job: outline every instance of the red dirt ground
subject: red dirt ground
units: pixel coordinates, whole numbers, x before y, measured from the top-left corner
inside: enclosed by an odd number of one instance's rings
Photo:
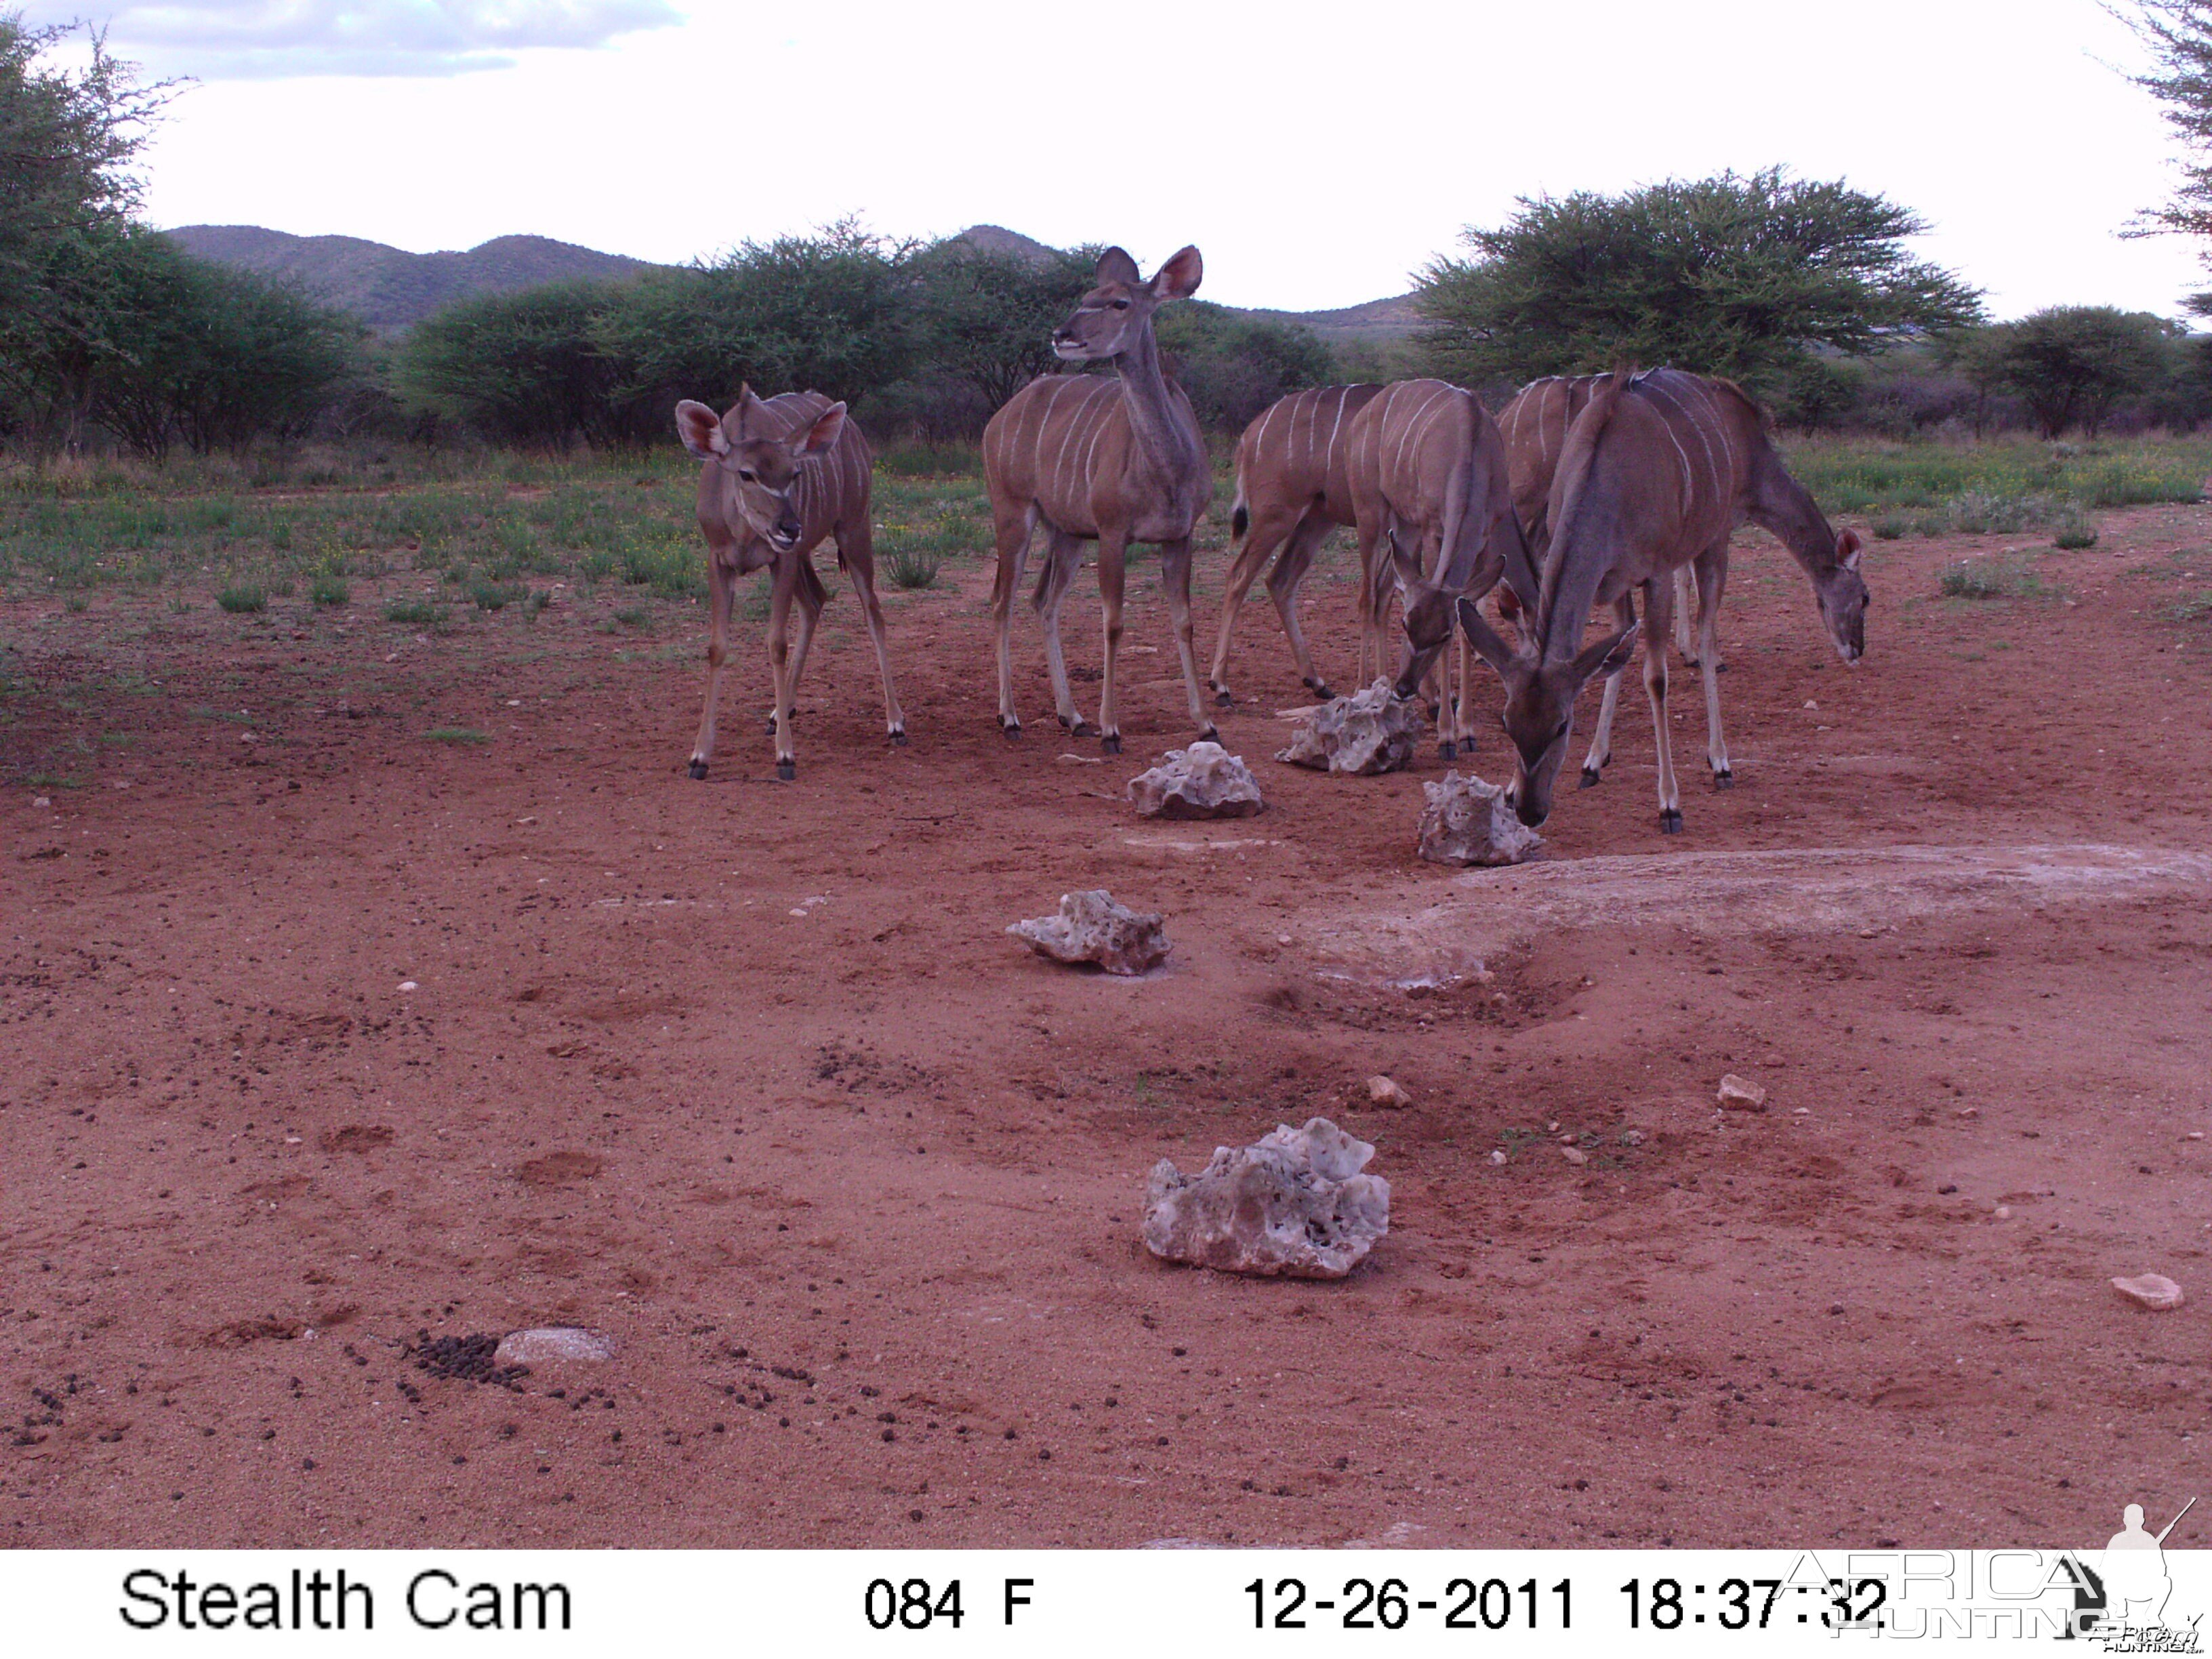
[[[682,776],[700,690],[696,611],[641,661],[589,627],[592,600],[422,643],[379,623],[256,624],[102,599],[82,615],[16,606],[3,624],[28,687],[7,701],[0,1014],[0,1386],[9,1421],[0,1536],[13,1546],[608,1545],[1653,1544],[2094,1542],[2128,1500],[2167,1514],[2201,1474],[2211,1361],[2206,1121],[2212,765],[2205,624],[2169,614],[2212,508],[2110,514],[2101,547],[2040,559],[2073,600],[1942,601],[1936,569],[1989,542],[1877,544],[1866,665],[1835,661],[1799,574],[1769,542],[1743,546],[1724,623],[1735,790],[1706,791],[1695,679],[1675,679],[1688,833],[1657,834],[1647,718],[1632,690],[1606,786],[1561,795],[1546,865],[1461,874],[1413,857],[1423,776],[1334,780],[1279,766],[1277,706],[1303,701],[1271,621],[1249,611],[1224,740],[1255,763],[1269,809],[1236,824],[1146,824],[1117,799],[1125,778],[1186,736],[1170,652],[1138,656],[1122,761],[1064,762],[1030,618],[1018,635],[1026,737],[994,731],[983,573],[898,607],[891,634],[915,743],[884,745],[872,661],[844,597],[801,699],[799,783],[770,781],[757,624],[739,655],[714,779]],[[1373,1141],[1395,1194],[1390,1236],[1345,1283],[1249,1282],[1156,1263],[1135,1242],[1145,1173],[1322,1113]],[[1167,915],[1175,956],[1145,981],[1117,982],[1030,957],[1002,929],[1091,884]],[[602,1328],[620,1354],[499,1388],[431,1375],[410,1345],[545,1322]],[[2148,1269],[2180,1279],[2194,1300],[2162,1316],[2123,1303],[2107,1280]],[[1313,596],[1325,665],[1346,672],[1348,587]],[[1734,1070],[1771,1091],[1764,1115],[1717,1113],[1715,1082]],[[1139,583],[1130,641],[1165,647],[1164,611]],[[1070,608],[1076,661],[1096,665],[1095,599]],[[1370,1073],[1404,1083],[1411,1109],[1366,1105]],[[57,753],[76,788],[21,782]],[[488,732],[480,747],[425,741],[447,725]]]

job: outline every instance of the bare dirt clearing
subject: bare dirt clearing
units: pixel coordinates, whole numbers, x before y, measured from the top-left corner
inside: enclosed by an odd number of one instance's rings
[[[1675,679],[1688,834],[1659,836],[1642,700],[1631,688],[1605,786],[1562,793],[1546,864],[1462,875],[1418,861],[1413,842],[1434,745],[1410,774],[1335,779],[1275,763],[1297,684],[1273,625],[1249,611],[1223,741],[1259,772],[1268,810],[1235,825],[1146,825],[1119,799],[1125,780],[1189,738],[1159,595],[1133,582],[1123,757],[1055,733],[1034,621],[1017,631],[1024,739],[993,728],[986,568],[896,605],[890,637],[914,743],[890,750],[850,593],[832,603],[799,704],[800,780],[770,782],[758,623],[741,629],[714,777],[686,781],[704,619],[641,653],[593,629],[595,599],[559,600],[536,625],[441,639],[326,614],[280,625],[126,600],[6,612],[0,1142],[0,1376],[9,1424],[0,1536],[14,1545],[1125,1545],[1166,1536],[1239,1543],[1984,1543],[2094,1538],[2124,1500],[2170,1512],[2194,1478],[2212,1393],[2205,1053],[2212,1028],[2212,639],[2182,600],[2212,508],[2109,514],[2099,548],[2034,555],[2039,593],[1947,602],[1937,572],[1990,539],[1876,543],[1868,662],[1848,672],[1820,639],[1801,576],[1771,543],[1746,539],[1723,624],[1734,791],[1692,785],[1704,715],[1692,676]],[[1241,1282],[1154,1263],[1135,1242],[1145,1172],[1320,1113],[1379,1146],[1394,1229],[1345,1283]],[[1001,931],[1091,886],[1168,917],[1169,965],[1133,982],[1054,967]],[[617,1357],[486,1384],[421,1364],[440,1340],[574,1323],[611,1334]],[[1316,582],[1310,608],[1325,668],[1350,661],[1349,587]],[[2188,1306],[2145,1313],[2108,1281],[2152,1270],[2182,1282]],[[1765,1088],[1763,1113],[1716,1111],[1724,1072]],[[1486,709],[1473,769],[1508,771]],[[1095,675],[1095,599],[1068,633]],[[1200,562],[1201,634],[1218,596],[1218,555]],[[1396,1078],[1413,1105],[1371,1106],[1372,1074]]]

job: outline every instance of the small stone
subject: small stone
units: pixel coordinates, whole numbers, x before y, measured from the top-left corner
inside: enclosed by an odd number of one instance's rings
[[[1365,1081],[1370,1103],[1378,1108],[1400,1109],[1411,1107],[1413,1103],[1412,1097],[1401,1085],[1387,1075],[1375,1075]]]
[[[1767,1093],[1762,1086],[1731,1073],[1723,1076],[1718,1086],[1717,1097],[1723,1109],[1751,1112],[1763,1112],[1765,1109]]]
[[[1815,700],[1808,699],[1803,702],[1802,707],[1804,710],[1817,710],[1819,705]]]
[[[1993,1218],[2001,1221],[2011,1219],[2012,1211],[2008,1206],[1997,1205],[1993,1211]]]
[[[1006,931],[1028,943],[1037,954],[1070,963],[1093,962],[1110,974],[1130,976],[1145,973],[1165,959],[1170,949],[1159,913],[1139,914],[1115,902],[1108,891],[1093,890],[1062,895],[1058,915],[1015,923]]]
[[[1494,1166],[1504,1166],[1510,1161],[1506,1153],[1503,1149],[1493,1149],[1489,1155],[1489,1162]]]
[[[1245,817],[1260,812],[1264,805],[1257,781],[1245,763],[1215,742],[1201,741],[1168,753],[1153,767],[1129,782],[1126,793],[1140,815],[1176,820]]]
[[[1426,802],[1419,823],[1419,855],[1426,861],[1465,866],[1495,866],[1522,862],[1542,848],[1542,838],[1521,823],[1501,789],[1475,776],[1464,777],[1452,770],[1439,782],[1424,782]]]
[[[50,808],[52,805],[51,797],[40,795],[33,798],[32,804],[34,808]]]
[[[1218,1148],[1206,1169],[1194,1176],[1182,1175],[1170,1160],[1161,1160],[1149,1176],[1143,1231],[1145,1246],[1156,1256],[1227,1272],[1310,1279],[1340,1279],[1349,1273],[1387,1231],[1390,1187],[1384,1179],[1361,1172],[1375,1151],[1325,1119],[1315,1118],[1301,1129],[1282,1125],[1252,1146]]]
[[[1389,679],[1382,678],[1364,690],[1300,712],[1288,747],[1277,754],[1278,760],[1338,774],[1373,775],[1401,769],[1411,762],[1420,729],[1421,720],[1413,702],[1395,698]]]
[[[617,1347],[611,1337],[584,1328],[555,1327],[524,1329],[508,1334],[499,1342],[494,1356],[497,1366],[546,1364],[569,1362],[602,1362],[614,1358]]]
[[[399,982],[397,988],[398,992],[403,994],[412,993],[419,988],[417,982],[411,980],[408,980]]]
[[[1644,1131],[1632,1128],[1623,1132],[1620,1137],[1622,1143],[1629,1147],[1638,1147],[1644,1145],[1647,1138]]]
[[[1580,1148],[1571,1146],[1562,1146],[1559,1150],[1562,1157],[1571,1165],[1581,1166],[1588,1164],[1588,1154]]]
[[[2113,1288],[2125,1297],[2152,1311],[2166,1311],[2179,1308],[2185,1303],[2185,1297],[2181,1288],[2175,1281],[2157,1273],[2145,1273],[2130,1278],[2114,1278],[2110,1281]]]

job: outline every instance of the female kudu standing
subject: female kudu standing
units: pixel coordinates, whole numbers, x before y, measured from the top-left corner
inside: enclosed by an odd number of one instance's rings
[[[1050,539],[1033,600],[1043,624],[1059,720],[1073,734],[1087,729],[1074,707],[1059,632],[1059,609],[1080,562],[1085,540],[1096,540],[1105,631],[1099,726],[1105,752],[1120,753],[1115,667],[1122,629],[1125,553],[1130,541],[1157,542],[1194,722],[1207,739],[1218,736],[1201,700],[1190,617],[1191,537],[1212,491],[1206,457],[1190,400],[1163,370],[1151,320],[1158,305],[1188,296],[1200,284],[1203,267],[1197,248],[1186,246],[1147,283],[1127,252],[1111,247],[1098,260],[1096,285],[1053,337],[1056,355],[1069,363],[1111,362],[1115,375],[1048,376],[1032,382],[994,415],[981,445],[999,557],[993,604],[997,631],[1000,725],[1010,738],[1021,730],[1012,693],[1011,611],[1035,529],[1042,523]]]

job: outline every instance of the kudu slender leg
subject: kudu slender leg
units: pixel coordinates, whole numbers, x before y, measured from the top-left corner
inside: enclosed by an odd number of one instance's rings
[[[884,700],[887,732],[893,744],[902,747],[908,743],[902,710],[896,696],[887,653],[884,621],[875,586],[871,532],[864,528],[856,528],[848,546],[842,535],[840,545],[866,620],[878,666]]]
[[[1693,563],[1677,567],[1674,574],[1674,638],[1677,649],[1687,665],[1698,665],[1697,639],[1693,630],[1693,619],[1698,613],[1698,578],[1693,572]]]
[[[1646,581],[1644,585],[1646,634],[1644,641],[1644,679],[1652,711],[1658,769],[1658,787],[1662,834],[1680,833],[1682,818],[1671,747],[1666,703],[1668,679],[1667,657],[1674,597],[1673,582],[1663,575]]]
[[[1060,624],[1060,609],[1081,562],[1082,544],[1079,539],[1054,530],[1049,538],[1045,562],[1040,572],[1033,601],[1042,623],[1048,667],[1054,688],[1057,716],[1061,726],[1073,735],[1082,736],[1086,728],[1074,702],[1066,666]]]
[[[1375,615],[1381,606],[1376,596],[1382,590],[1383,577],[1381,567],[1387,556],[1381,548],[1384,530],[1380,521],[1364,521],[1358,526],[1358,651],[1356,673],[1358,686],[1364,689],[1382,670],[1380,658],[1374,648],[1377,626]]]
[[[994,509],[994,537],[998,553],[992,605],[996,634],[999,695],[998,723],[1008,738],[1017,738],[1022,727],[1013,704],[1011,639],[1012,602],[1018,590],[1036,521],[1033,509],[1010,510],[1003,507]]]
[[[1249,589],[1269,559],[1299,526],[1297,520],[1285,519],[1279,512],[1271,512],[1263,517],[1255,515],[1247,528],[1244,542],[1228,574],[1215,652],[1207,681],[1220,708],[1232,707],[1234,700],[1225,683],[1225,670],[1237,620]],[[1271,573],[1269,584],[1272,592],[1275,575]]]
[[[1603,769],[1609,760],[1613,726],[1618,706],[1621,674],[1618,672],[1605,679],[1600,715],[1581,771],[1580,787],[1586,788],[1600,784]],[[1624,629],[1635,619],[1632,599],[1625,592],[1616,603],[1616,619]]]
[[[1696,562],[1696,589],[1699,607],[1696,623],[1699,666],[1708,717],[1708,760],[1716,788],[1732,787],[1733,777],[1723,729],[1718,688],[1717,618],[1728,575],[1728,544],[1724,542],[1700,555]]]
[[[1189,709],[1201,741],[1218,742],[1219,732],[1206,711],[1196,661],[1191,600],[1192,553],[1188,538],[1160,544],[1163,587],[1165,591],[1186,684]]]
[[[708,670],[704,706],[688,769],[690,778],[702,781],[707,775],[714,742],[720,678],[727,656],[732,588],[735,580],[734,550],[716,547],[709,548],[708,571],[710,611],[710,638],[707,653]]]
[[[1324,699],[1334,696],[1322,677],[1319,675],[1300,622],[1297,604],[1298,591],[1332,526],[1317,513],[1310,513],[1300,522],[1288,546],[1268,574],[1267,584],[1304,684]]]
[[[1116,698],[1116,670],[1118,652],[1123,629],[1126,536],[1117,532],[1103,533],[1099,541],[1098,574],[1102,601],[1104,648],[1099,720],[1103,750],[1109,755],[1122,752]]]
[[[827,594],[808,555],[798,556],[793,598],[799,608],[798,635],[786,672],[793,704]],[[775,732],[777,715],[772,708],[769,716],[770,733]]]
[[[777,778],[787,781],[795,779],[795,757],[792,737],[792,682],[789,672],[790,643],[788,638],[789,614],[797,584],[797,559],[782,556],[775,562],[769,628],[769,649],[775,694],[775,744]]]

